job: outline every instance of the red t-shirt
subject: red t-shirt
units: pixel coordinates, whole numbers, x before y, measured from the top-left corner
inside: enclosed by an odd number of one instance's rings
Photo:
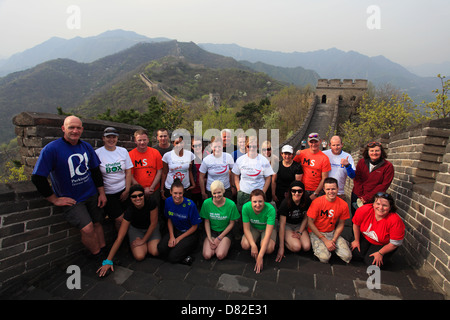
[[[348,205],[345,201],[338,197],[337,197],[335,201],[331,202],[327,200],[325,195],[313,200],[307,212],[308,217],[315,219],[315,225],[320,232],[329,232],[334,231],[339,220],[345,220],[350,218],[349,209]],[[310,228],[308,231],[311,232]]]
[[[141,186],[146,187],[150,187],[153,182],[156,175],[157,171],[162,169],[163,167],[161,154],[155,148],[148,147],[146,152],[144,153],[139,152],[136,148],[130,151],[129,154],[133,164],[132,173],[135,179]],[[158,188],[159,184],[155,187]]]
[[[303,174],[302,181],[305,185],[305,189],[309,191],[315,191],[317,188],[322,178],[322,172],[327,172],[331,171],[331,167],[329,159],[322,151],[313,154],[310,149],[305,149],[300,152],[300,154],[295,156],[293,160],[301,164],[303,169]]]
[[[352,220],[354,224],[359,226],[361,232],[369,242],[375,245],[385,245],[391,242],[396,245],[400,245],[404,237],[405,231],[405,226],[401,218],[395,213],[390,213],[382,219],[378,221],[376,219],[373,204],[367,204],[357,209]]]

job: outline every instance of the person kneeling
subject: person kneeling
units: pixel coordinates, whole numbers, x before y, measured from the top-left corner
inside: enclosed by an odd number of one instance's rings
[[[242,218],[244,233],[241,242],[242,249],[247,250],[251,250],[251,255],[256,261],[254,271],[259,274],[263,268],[263,258],[266,253],[269,254],[273,253],[276,243],[277,233],[274,229],[276,214],[275,208],[269,203],[265,202],[265,193],[259,189],[254,189],[250,195],[250,201],[245,203],[242,208]],[[256,242],[261,237],[259,251]]]
[[[338,183],[336,179],[327,177],[324,181],[324,187],[325,195],[314,200],[310,206],[307,213],[308,217],[308,224],[313,251],[315,256],[323,263],[328,263],[332,252],[335,252],[344,262],[349,263],[352,257],[352,253],[346,240],[340,236],[344,228],[345,220],[350,218],[349,209],[347,203],[337,196],[338,188]]]
[[[167,222],[168,233],[162,239],[158,245],[158,250],[163,257],[167,257],[168,261],[172,263],[180,263],[191,265],[193,260],[190,254],[196,247],[198,239],[197,232],[198,226],[202,221],[199,215],[197,207],[193,201],[184,197],[184,187],[180,179],[176,178],[173,183],[170,190],[171,196],[165,200],[164,216],[168,219]]]
[[[110,268],[114,272],[113,263],[113,259],[128,232],[131,250],[134,258],[138,261],[145,259],[147,253],[157,257],[158,253],[157,246],[161,238],[158,221],[158,209],[154,200],[144,198],[144,188],[140,185],[133,185],[130,189],[129,193],[130,203],[124,214],[117,237],[109,253],[107,259],[103,260],[103,265],[97,271],[100,277],[107,275]]]

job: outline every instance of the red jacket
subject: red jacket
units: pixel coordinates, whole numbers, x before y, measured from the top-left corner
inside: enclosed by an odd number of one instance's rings
[[[393,179],[394,175],[394,169],[393,164],[386,160],[382,160],[370,173],[369,170],[369,159],[363,159],[360,159],[357,165],[356,170],[354,181],[353,193],[357,195],[359,199],[362,197],[366,203],[372,201],[376,193],[381,192],[386,192],[390,185]]]

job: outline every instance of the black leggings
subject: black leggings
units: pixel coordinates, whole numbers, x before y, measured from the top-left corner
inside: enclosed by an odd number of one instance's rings
[[[361,234],[360,237],[360,247],[361,251],[360,253],[356,247],[353,251],[353,259],[359,260],[363,260],[366,265],[372,265],[374,258],[369,255],[373,254],[385,246],[383,245],[375,245],[371,243]],[[383,264],[381,268],[385,267],[390,264],[390,259],[393,254],[397,249],[383,255]]]
[[[194,233],[184,238],[174,247],[169,247],[168,243],[170,236],[168,232],[164,235],[158,245],[158,250],[161,256],[165,258],[172,263],[176,263],[180,262],[194,251],[198,244],[198,233],[196,230]],[[177,237],[183,233],[174,228],[174,236]]]

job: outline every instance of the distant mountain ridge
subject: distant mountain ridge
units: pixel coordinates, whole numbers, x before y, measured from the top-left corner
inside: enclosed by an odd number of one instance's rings
[[[46,41],[34,47],[13,55],[9,58],[0,61],[0,77],[16,71],[21,71],[30,68],[47,61],[60,58],[89,63],[104,57],[121,51],[141,42],[149,42],[147,43],[169,41],[172,39],[164,38],[149,38],[131,31],[117,30],[111,31],[107,31],[96,36],[83,38],[77,37],[70,39],[65,39],[57,37],[53,37]]]
[[[235,44],[221,44],[203,43],[198,45],[208,51],[222,55],[231,57],[239,61],[248,61],[253,63],[262,62],[270,65],[290,68],[300,66],[306,69],[313,70],[319,74],[321,78],[336,79],[367,79],[376,85],[380,84],[389,83],[408,93],[418,104],[422,99],[429,100],[433,96],[431,91],[439,87],[439,80],[435,77],[420,77],[412,73],[399,64],[393,62],[383,56],[369,57],[354,51],[345,52],[335,48],[306,52],[295,52],[289,53],[265,50],[244,48]]]
[[[14,115],[24,111],[30,111],[56,113],[57,107],[61,107],[66,111],[82,106],[85,114],[95,115],[105,111],[105,103],[88,104],[89,100],[98,102],[107,97],[113,102],[118,100],[123,102],[122,108],[129,108],[138,105],[144,108],[150,95],[148,89],[139,78],[139,74],[144,71],[152,61],[168,57],[175,57],[181,68],[176,63],[168,66],[175,68],[184,76],[182,63],[191,68],[190,72],[194,72],[192,66],[201,66],[205,69],[212,69],[237,70],[241,72],[242,78],[250,80],[248,88],[256,87],[247,74],[254,73],[255,82],[265,83],[276,81],[266,75],[262,78],[249,68],[241,64],[232,58],[223,56],[205,51],[192,42],[180,42],[173,40],[164,42],[146,43],[139,43],[128,49],[102,58],[90,63],[82,63],[67,59],[57,59],[46,62],[24,71],[16,72],[0,79],[0,138],[5,139],[11,139],[14,134],[11,120]],[[228,76],[223,75],[217,82],[218,89],[232,87]],[[201,93],[206,95],[212,91]],[[209,83],[214,83],[214,78]],[[190,78],[194,81],[194,75]],[[173,87],[177,85],[175,81]]]

